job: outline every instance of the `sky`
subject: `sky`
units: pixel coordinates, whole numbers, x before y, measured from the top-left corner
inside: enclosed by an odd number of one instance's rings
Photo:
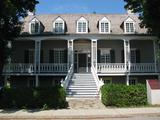
[[[92,12],[101,13],[109,13],[114,14],[114,13],[118,14],[122,14],[127,12],[126,11],[124,8],[125,2],[124,4],[123,0],[39,0],[39,4],[36,7],[36,14],[43,14],[66,13],[94,13]]]

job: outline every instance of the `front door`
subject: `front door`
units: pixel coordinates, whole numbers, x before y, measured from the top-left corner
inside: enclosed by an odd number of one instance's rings
[[[79,73],[83,73],[90,72],[91,62],[90,64],[91,59],[90,61],[91,57],[90,59],[90,53],[75,53],[74,60],[75,64],[74,65],[74,72]]]

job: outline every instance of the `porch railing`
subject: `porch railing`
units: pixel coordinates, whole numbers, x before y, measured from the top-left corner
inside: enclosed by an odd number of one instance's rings
[[[15,64],[10,64],[4,65],[3,73],[33,73],[35,71],[35,67],[34,64],[30,64],[20,63],[13,63]]]
[[[69,83],[69,82],[71,79],[73,75],[73,70],[74,68],[73,63],[68,71],[68,73],[64,80],[61,81],[61,86],[65,88],[63,89],[67,89],[67,87]]]
[[[36,67],[35,64],[18,63],[10,63],[12,64],[8,64],[4,66],[3,73],[6,74],[10,74],[8,73],[15,74],[17,73],[22,74],[27,74],[42,73],[67,73],[67,63],[59,64],[44,63],[40,64],[40,66],[37,65]]]
[[[125,64],[123,63],[98,63],[97,66],[97,72],[100,73],[114,73],[115,72],[116,73],[121,72],[125,72],[126,71]]]
[[[100,73],[121,73],[125,72],[138,73],[143,73],[141,72],[145,73],[148,73],[157,72],[155,67],[155,63],[132,63],[129,65],[125,67],[125,64],[123,63],[98,63],[97,66],[97,72]]]
[[[60,64],[62,63],[58,64],[46,63],[41,63],[40,66],[39,72],[42,73],[66,73],[67,71],[67,63],[64,63]]]
[[[136,72],[141,73],[142,72],[146,73],[151,72],[156,72],[155,69],[155,64],[153,63],[131,63],[130,66],[130,72]]]

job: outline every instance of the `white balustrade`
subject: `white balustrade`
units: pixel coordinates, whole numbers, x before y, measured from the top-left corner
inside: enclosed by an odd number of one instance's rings
[[[63,73],[67,72],[67,63],[54,64],[50,63],[41,63],[40,66],[40,73]]]
[[[153,63],[131,63],[130,66],[130,72],[139,72],[137,73],[144,72],[144,73],[151,72],[155,72],[155,64]]]
[[[68,87],[69,82],[71,79],[73,74],[74,68],[73,63],[68,71],[67,75],[64,80],[64,82],[62,79],[61,84],[61,86],[65,88],[63,89],[67,89],[67,85]]]
[[[4,66],[3,72],[6,73],[33,73],[35,70],[35,68],[34,64],[30,64],[20,63],[15,63],[13,64],[8,64]]]
[[[98,63],[97,66],[97,72],[100,73],[111,73],[124,72],[126,71],[125,66],[125,64],[123,63]]]

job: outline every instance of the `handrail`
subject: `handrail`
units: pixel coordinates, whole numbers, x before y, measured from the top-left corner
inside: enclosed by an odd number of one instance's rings
[[[71,80],[71,78],[73,74],[73,63],[68,71],[68,73],[63,82],[63,79],[61,82],[61,86],[64,87],[65,91],[66,90],[70,80]]]
[[[95,81],[98,88],[98,93],[100,90],[101,86],[103,86],[103,84],[104,84],[102,80],[99,80],[99,78],[93,65],[91,68],[91,71]]]

